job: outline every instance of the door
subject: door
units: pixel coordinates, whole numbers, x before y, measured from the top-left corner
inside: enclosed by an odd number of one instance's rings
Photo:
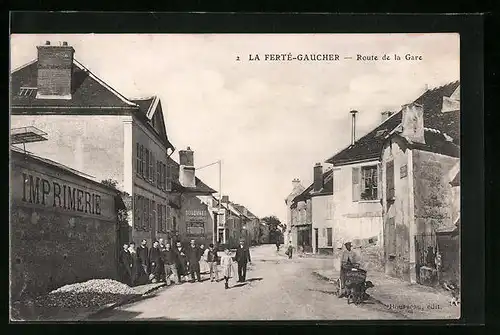
[[[318,253],[318,242],[319,238],[318,233],[318,228],[315,228],[314,230],[314,234],[315,248],[314,252],[317,253]]]

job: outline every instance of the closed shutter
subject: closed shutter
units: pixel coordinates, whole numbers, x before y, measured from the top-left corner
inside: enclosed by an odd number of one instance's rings
[[[145,149],[145,161],[144,168],[145,172],[144,173],[144,177],[147,179],[149,179],[149,160],[150,162],[149,150],[147,149]]]
[[[395,162],[391,161],[386,163],[386,183],[387,191],[386,189],[387,199],[393,199],[394,197],[394,163]]]
[[[382,183],[382,164],[378,164],[377,166],[378,174],[378,199],[382,199],[382,188],[383,190]]]
[[[358,167],[353,167],[352,170],[352,197],[353,201],[359,201],[360,199],[360,168]]]
[[[140,174],[141,163],[140,150],[140,144],[138,143],[136,143],[136,174]]]
[[[332,228],[327,228],[327,246],[330,247],[332,246]]]

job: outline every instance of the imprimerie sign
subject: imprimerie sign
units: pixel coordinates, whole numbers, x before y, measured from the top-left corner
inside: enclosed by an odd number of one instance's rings
[[[24,202],[62,208],[68,210],[97,215],[101,215],[101,196],[95,193],[91,193],[77,187],[71,186],[55,181],[51,181],[25,173],[23,173],[23,195],[22,199]]]

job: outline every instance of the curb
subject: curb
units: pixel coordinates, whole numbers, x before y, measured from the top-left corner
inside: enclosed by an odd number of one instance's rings
[[[132,303],[140,300],[146,295],[159,289],[167,286],[166,282],[162,284],[150,289],[143,293],[135,295],[131,295],[117,302],[108,304],[101,307],[96,310],[91,312],[86,315],[82,316],[78,321],[84,320],[96,315],[97,315],[106,311],[112,310],[118,307]]]

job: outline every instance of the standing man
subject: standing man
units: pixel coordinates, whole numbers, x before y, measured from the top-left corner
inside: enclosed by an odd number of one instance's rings
[[[163,253],[165,250],[165,243],[163,238],[160,238],[159,241],[160,258],[159,265],[159,275],[158,273],[159,279],[157,280],[161,281],[165,281],[166,279],[166,271],[164,262]]]
[[[217,252],[218,251],[214,249],[214,245],[210,244],[208,249],[207,250],[207,256],[206,256],[209,267],[209,271],[210,277],[211,282],[218,281],[219,281],[218,269],[217,264],[219,259]]]
[[[354,267],[359,267],[360,259],[358,255],[352,250],[352,243],[347,241],[344,245],[345,249],[342,254],[341,261],[340,277],[341,289],[341,293],[339,297],[344,297],[347,293],[345,287],[346,272]]]
[[[291,258],[292,260],[293,250],[293,246],[290,240],[286,253],[286,254],[290,260]]]
[[[147,246],[147,241],[148,240],[144,239],[141,242],[141,244],[137,250],[137,254],[140,260],[141,265],[145,274],[149,276],[149,249]]]
[[[171,249],[171,245],[167,242],[163,251],[162,249],[162,256],[164,263],[166,278],[165,278],[167,285],[170,285],[171,283],[170,277],[172,276],[175,284],[179,284],[179,276],[177,271],[177,267],[179,262],[178,255],[175,250]]]
[[[240,241],[240,245],[237,250],[236,252],[235,259],[238,265],[238,275],[239,279],[238,282],[243,282],[246,280],[246,276],[247,264],[251,262],[250,253],[248,248],[244,246],[244,241]]]
[[[124,283],[128,285],[132,285],[131,279],[132,277],[132,258],[129,252],[128,248],[129,248],[128,244],[123,244],[123,248],[120,252],[119,263],[119,268],[121,280]]]
[[[276,241],[276,251],[279,252],[280,244],[279,237]]]
[[[151,268],[151,273],[149,277],[150,280],[154,283],[160,280],[160,268],[161,256],[161,252],[159,248],[159,243],[158,241],[154,241],[153,246],[150,251],[149,256],[149,261]]]
[[[131,259],[131,268],[130,266],[131,272],[131,286],[135,286],[139,284],[141,282],[143,270],[138,256],[137,254],[136,245],[133,241],[129,243],[129,247],[128,249]]]
[[[187,264],[185,251],[180,241],[179,240],[176,244],[177,262],[177,269],[178,279],[181,283],[186,274]]]
[[[195,275],[198,282],[201,282],[200,266],[201,250],[200,248],[196,246],[195,241],[193,238],[190,242],[190,246],[187,248],[186,252],[189,264],[189,270],[191,277],[191,282],[195,282]]]

